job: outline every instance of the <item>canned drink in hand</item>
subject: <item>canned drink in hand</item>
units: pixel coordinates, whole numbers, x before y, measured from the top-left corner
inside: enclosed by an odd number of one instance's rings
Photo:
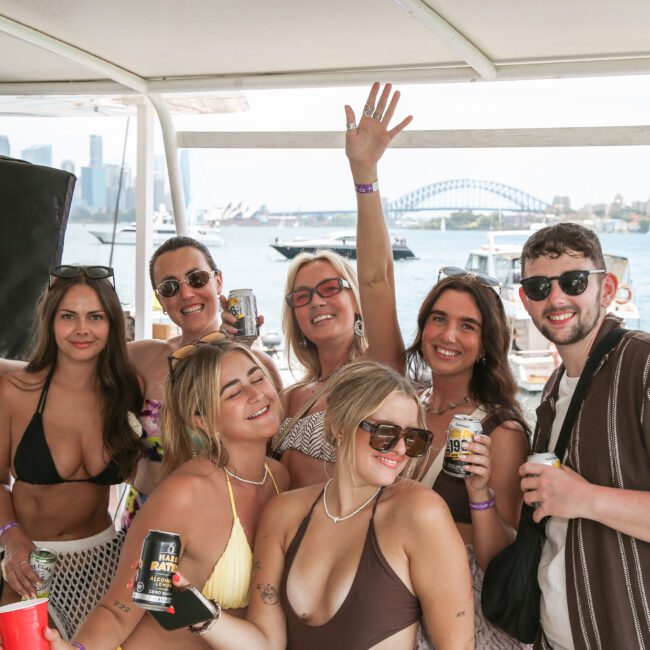
[[[561,463],[557,456],[552,452],[544,452],[540,453],[537,453],[527,456],[527,462],[532,463],[541,464],[557,468],[561,468]]]
[[[29,561],[32,569],[38,575],[40,583],[40,588],[36,588],[36,598],[46,598],[50,596],[51,589],[55,566],[57,561],[57,555],[54,551],[44,548],[32,550]]]
[[[480,420],[470,415],[456,414],[452,419],[449,425],[446,448],[443,463],[443,471],[449,475],[462,478],[470,477],[473,475],[464,468],[464,462],[458,457],[462,454],[471,455],[472,451],[463,449],[463,442],[469,443],[474,441],[474,435],[482,433],[482,426]]]
[[[256,299],[253,293],[252,289],[237,289],[229,292],[228,301],[228,310],[236,319],[235,327],[238,329],[235,338],[239,341],[251,341],[257,338],[258,334],[257,319],[257,310]]]
[[[166,611],[172,604],[173,583],[172,578],[177,569],[181,546],[180,536],[175,533],[156,530],[150,530],[144,540],[132,597],[132,601],[142,608],[157,611]]]

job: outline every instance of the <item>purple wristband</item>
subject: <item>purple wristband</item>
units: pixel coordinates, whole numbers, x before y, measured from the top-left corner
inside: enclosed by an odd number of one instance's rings
[[[373,183],[365,184],[355,183],[355,189],[357,193],[370,193],[379,191],[378,181],[371,182]]]
[[[86,650],[85,646],[82,644],[78,642],[72,642],[69,644],[79,649],[80,650]]]
[[[486,510],[491,508],[495,506],[496,501],[494,497],[488,501],[480,502],[469,502],[470,509],[475,511]]]
[[[12,528],[15,527],[19,526],[18,522],[14,521],[11,521],[1,527],[0,528],[0,538],[7,531]]]

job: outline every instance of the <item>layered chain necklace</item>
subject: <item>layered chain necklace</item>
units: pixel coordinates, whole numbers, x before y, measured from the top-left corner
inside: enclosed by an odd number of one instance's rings
[[[442,414],[449,410],[461,406],[470,402],[469,394],[460,400],[448,403],[447,406],[439,408],[432,408],[428,406],[427,401],[432,393],[433,387],[432,385],[422,396],[421,401],[423,409],[428,413],[432,415],[437,416]]]
[[[325,382],[331,377],[348,364],[351,362],[347,361],[342,364],[336,367],[327,374],[326,376],[317,378],[316,381],[318,383],[323,383]]]
[[[328,510],[326,494],[327,493],[327,489],[332,480],[333,479],[329,479],[326,484],[323,490],[323,503],[325,512],[329,519],[336,523],[350,519],[360,512],[372,502],[382,489],[381,486],[358,508],[351,513],[345,516],[333,516]]]
[[[263,486],[265,483],[269,472],[268,468],[265,463],[265,469],[263,477],[260,481],[251,480],[240,477],[236,474],[232,472],[226,467],[224,465],[224,470],[228,476],[243,483],[258,486]]]

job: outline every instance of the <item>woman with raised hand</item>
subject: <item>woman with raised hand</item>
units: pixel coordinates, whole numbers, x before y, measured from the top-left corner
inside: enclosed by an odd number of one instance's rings
[[[517,641],[493,627],[482,617],[480,606],[482,570],[496,554],[513,540],[522,502],[517,470],[528,454],[528,427],[516,398],[517,387],[508,364],[510,330],[498,292],[498,281],[488,276],[477,276],[453,267],[441,270],[439,282],[429,291],[419,311],[417,336],[406,352],[409,370],[415,379],[424,382],[430,376],[430,385],[421,396],[428,428],[434,432],[432,451],[423,481],[445,499],[467,548],[471,564],[476,610],[476,646],[484,650],[522,647]],[[379,94],[379,84],[373,84],[358,127],[348,132],[347,151],[355,181],[369,184],[377,190],[360,195],[357,228],[359,278],[368,280],[383,272],[392,259],[390,243],[378,190],[377,165],[391,139],[384,121],[392,116],[395,100],[389,101],[391,89],[388,83]],[[464,460],[470,476],[462,480],[440,472],[449,422],[455,414],[472,415],[482,422],[483,432],[470,443]],[[402,342],[399,326],[393,309],[381,321],[387,337]],[[405,353],[401,347],[392,359],[393,364],[401,363]],[[354,123],[355,117],[351,107],[346,107],[347,121]],[[425,640],[419,639],[419,648],[429,647]]]
[[[129,529],[117,574],[109,591],[76,635],[72,645],[64,644],[53,631],[46,634],[55,648],[85,647],[89,650],[114,650],[118,645],[124,650],[167,650],[205,648],[203,640],[185,629],[167,632],[149,615],[131,601],[133,576],[132,562],[139,557],[144,537],[151,528],[177,533],[181,538],[180,570],[193,582],[201,586],[206,597],[217,600],[234,617],[244,617],[249,600],[249,586],[253,566],[252,547],[263,507],[270,498],[287,487],[288,478],[283,466],[266,457],[267,442],[276,433],[281,421],[281,404],[276,388],[257,357],[242,345],[223,340],[225,335],[218,333],[210,343],[198,341],[176,349],[169,358],[172,367],[166,389],[162,426],[165,455],[163,470],[166,476],[146,502]]]
[[[34,350],[26,367],[0,379],[0,454],[4,487],[0,494],[0,544],[4,547],[2,605],[35,596],[40,580],[29,565],[30,552],[35,548],[49,548],[58,554],[50,596],[50,615],[66,638],[71,635],[108,588],[117,564],[123,537],[116,533],[109,511],[109,488],[133,477],[142,449],[135,413],[140,411],[142,397],[138,379],[127,355],[123,311],[112,281],[113,271],[110,267],[65,265],[53,268],[36,312],[37,333]]]
[[[276,451],[289,471],[293,488],[321,482],[330,476],[337,452],[325,437],[323,424],[325,403],[329,386],[328,379],[352,360],[372,360],[388,363],[400,371],[404,368],[402,335],[395,339],[384,329],[384,320],[397,320],[395,301],[394,272],[390,243],[387,257],[371,274],[357,275],[351,264],[344,258],[332,252],[302,253],[293,260],[288,272],[283,310],[283,327],[288,358],[298,360],[304,370],[304,378],[286,391],[283,397],[287,416],[275,445]],[[358,135],[356,129],[348,129],[346,148],[352,169],[360,215],[379,199],[377,192],[373,195],[363,162],[367,145],[362,130]],[[408,117],[391,129],[387,128],[399,101],[399,93],[394,93],[383,120],[378,146],[384,147],[412,120]],[[370,234],[368,243],[357,240],[358,250],[371,248],[376,239]]]
[[[145,402],[140,416],[146,453],[139,465],[137,475],[126,496],[122,525],[126,529],[146,499],[161,480],[163,453],[160,431],[160,418],[163,401],[165,380],[168,374],[168,356],[181,346],[217,331],[222,326],[219,311],[223,283],[222,276],[208,248],[200,242],[190,237],[178,236],[169,239],[156,249],[150,260],[149,269],[151,284],[164,311],[181,330],[180,336],[165,340],[146,339],[130,343],[128,347],[132,360],[145,383]],[[267,355],[260,351],[259,358],[272,374],[277,386],[281,388],[281,382],[273,363]]]
[[[474,647],[470,577],[463,543],[442,499],[434,492],[406,478],[426,456],[432,434],[424,428],[419,398],[408,381],[389,367],[371,362],[351,363],[338,373],[327,398],[326,427],[339,453],[332,477],[326,483],[288,492],[272,500],[262,513],[255,545],[255,568],[251,583],[251,599],[246,622],[224,612],[202,627],[202,637],[210,647],[222,650],[330,650],[335,647],[350,650],[413,650],[419,618],[424,616],[438,650],[468,650]]]

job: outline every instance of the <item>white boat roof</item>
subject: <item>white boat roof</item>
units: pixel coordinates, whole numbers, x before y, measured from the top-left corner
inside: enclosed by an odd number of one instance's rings
[[[308,87],[360,84],[379,78],[403,83],[524,79],[650,73],[650,52],[647,33],[650,22],[650,3],[644,0],[566,0],[562,2],[523,2],[519,0],[372,0],[246,0],[194,0],[190,3],[155,0],[64,0],[3,0],[0,10],[0,95],[34,94],[122,92],[126,89],[161,93],[258,88]]]

